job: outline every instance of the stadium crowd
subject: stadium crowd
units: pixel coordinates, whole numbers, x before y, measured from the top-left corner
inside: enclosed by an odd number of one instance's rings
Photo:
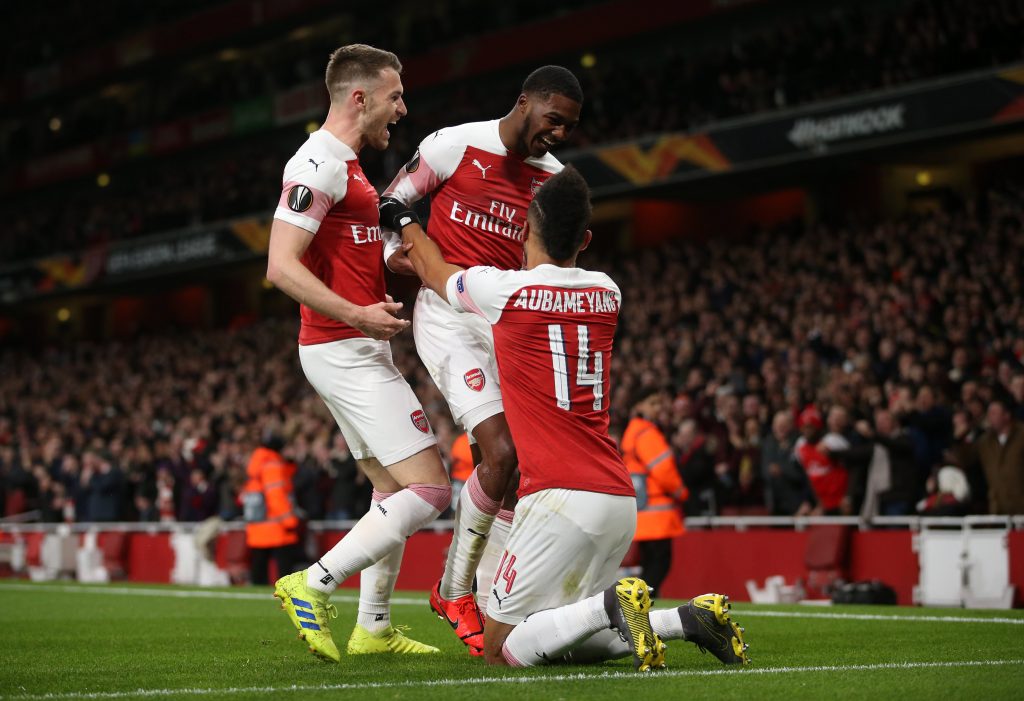
[[[579,71],[586,97],[583,119],[572,141],[579,147],[661,132],[690,129],[719,119],[784,108],[933,77],[1016,62],[1024,58],[1024,43],[1019,41],[1024,13],[1021,0],[977,4],[961,0],[913,0],[894,7],[848,3],[767,21],[723,38],[713,31],[690,41],[619,43],[598,51],[595,66]],[[112,186],[83,195],[80,187],[61,197],[63,207],[25,207],[22,201],[0,211],[11,225],[0,239],[0,259],[16,260],[266,210],[282,163],[295,150],[295,138],[263,134],[258,145],[243,143],[218,155],[207,151],[149,167],[137,161],[112,174]],[[307,57],[326,55],[337,43],[336,35],[286,43],[258,61],[220,61],[200,74],[149,82],[119,98],[107,95],[90,108],[82,107],[79,126],[70,110],[60,133],[49,131],[42,116],[7,134],[7,150],[20,161],[79,139],[93,140],[173,118],[319,80]],[[377,186],[384,186],[421,137],[444,125],[500,116],[507,111],[523,77],[518,69],[409,94],[410,114],[396,129],[392,145],[385,157],[368,157],[365,169]],[[440,36],[455,38],[473,27],[440,30]],[[666,86],[686,100],[666,99]],[[512,25],[526,15],[513,14],[502,21]],[[55,232],[50,239],[33,235],[39,229]],[[51,202],[55,195],[49,190],[40,195]]]
[[[1024,513],[1024,386],[1024,188],[1005,186],[942,210],[883,222],[783,226],[739,241],[675,242],[609,263],[586,253],[580,264],[608,271],[624,290],[624,306],[613,364],[613,435],[621,433],[636,397],[661,390],[666,400],[657,420],[671,440],[681,475],[689,488],[688,514],[801,514]],[[296,500],[310,519],[358,517],[369,504],[369,486],[361,481],[332,420],[305,381],[295,359],[295,322],[267,320],[239,330],[200,331],[54,349],[39,355],[11,348],[0,353],[0,455],[4,516],[36,508],[44,521],[200,520],[213,515],[235,518],[247,457],[267,429],[280,430],[297,465]],[[445,456],[457,434],[443,400],[414,354],[411,333],[393,338],[395,359],[421,399]]]

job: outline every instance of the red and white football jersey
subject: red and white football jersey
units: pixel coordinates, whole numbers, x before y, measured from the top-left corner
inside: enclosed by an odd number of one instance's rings
[[[324,129],[312,133],[284,168],[282,193],[274,216],[315,235],[302,258],[303,264],[331,290],[354,304],[365,306],[385,300],[385,281],[382,260],[383,244],[379,222],[378,195],[362,171],[356,152]],[[365,336],[361,331],[301,305],[300,345],[309,345]]]
[[[827,510],[839,509],[847,491],[849,477],[846,468],[830,452],[849,450],[850,446],[849,442],[839,434],[829,433],[818,443],[812,443],[802,436],[797,441],[794,447],[795,456],[805,471],[821,506]]]
[[[608,435],[612,346],[622,297],[618,287],[606,274],[545,264],[529,270],[504,271],[493,267],[474,267],[451,276],[447,285],[447,297],[454,310],[478,314],[491,323],[505,412],[517,450],[521,476],[519,492],[520,497],[545,489],[562,488],[629,496],[635,495],[632,483],[614,440]]]
[[[425,138],[414,156],[399,172],[385,193],[409,205],[425,196],[431,196],[431,211],[427,233],[438,245],[446,261],[466,268],[478,265],[494,266],[503,269],[518,269],[522,267],[523,235],[527,208],[535,193],[547,178],[561,170],[563,165],[549,153],[540,158],[523,158],[507,150],[500,139],[498,128],[499,119],[441,129]],[[388,231],[385,257],[390,257],[400,246],[400,237]]]

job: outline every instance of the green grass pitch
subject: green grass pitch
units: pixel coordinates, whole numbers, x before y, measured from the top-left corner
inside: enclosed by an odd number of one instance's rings
[[[0,580],[0,699],[44,700],[73,699],[270,699],[290,701],[322,699],[517,699],[747,699],[941,699],[1024,699],[1024,613],[854,606],[820,607],[734,605],[733,617],[746,628],[753,663],[744,669],[728,668],[684,641],[670,642],[667,671],[639,676],[627,661],[590,666],[554,666],[524,670],[490,668],[469,656],[447,627],[428,610],[425,592],[397,592],[392,619],[410,627],[409,636],[442,648],[440,655],[344,657],[342,664],[324,663],[310,655],[267,588],[198,591],[167,586],[44,584]],[[341,615],[332,628],[342,651],[355,617],[355,591],[342,589],[334,598]]]

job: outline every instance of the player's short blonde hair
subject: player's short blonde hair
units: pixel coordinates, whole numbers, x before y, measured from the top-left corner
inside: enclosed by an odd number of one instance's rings
[[[382,71],[390,68],[401,74],[402,64],[394,53],[363,44],[351,44],[336,49],[331,55],[326,68],[326,85],[332,101],[342,101],[345,92],[350,86],[359,85],[369,86],[378,80]]]

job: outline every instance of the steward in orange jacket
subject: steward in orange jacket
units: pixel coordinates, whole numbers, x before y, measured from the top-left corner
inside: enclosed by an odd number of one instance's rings
[[[688,492],[679,474],[671,448],[661,430],[651,419],[656,419],[665,405],[666,397],[660,390],[642,390],[633,406],[632,417],[623,434],[621,447],[625,464],[630,471],[637,497],[637,528],[634,540],[638,543],[642,570],[641,576],[656,591],[670,571],[672,557],[672,539],[684,533],[681,505],[688,497]]]
[[[463,432],[454,440],[450,450],[450,475],[453,492],[453,496],[450,508],[454,514],[463,488],[475,469],[473,455],[468,432]]]
[[[464,484],[472,474],[474,467],[473,457],[469,440],[469,434],[464,432],[457,437],[454,441],[450,452],[451,462],[450,476],[453,481],[457,480]]]
[[[271,556],[275,558],[279,577],[292,572],[302,555],[298,546],[300,521],[294,506],[292,479],[297,467],[281,455],[282,440],[270,436],[251,456],[247,469],[248,480],[241,494],[246,531],[246,541],[250,551],[250,571],[252,584],[269,584],[267,567]]]

